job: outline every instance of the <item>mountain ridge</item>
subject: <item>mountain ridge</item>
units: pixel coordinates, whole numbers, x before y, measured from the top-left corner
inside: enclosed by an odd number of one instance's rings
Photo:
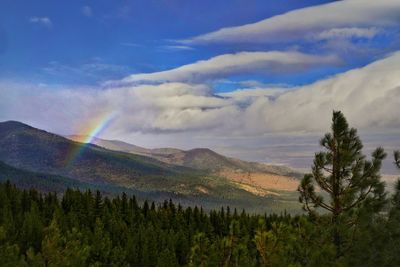
[[[95,137],[72,135],[67,135],[66,138],[76,141],[79,140],[91,140],[91,143],[108,149],[135,154],[144,155],[149,156],[164,162],[176,165],[191,167],[196,169],[220,171],[224,167],[229,166],[232,168],[240,169],[243,171],[252,171],[267,172],[272,174],[283,175],[298,177],[300,173],[293,170],[286,166],[274,165],[263,163],[246,161],[222,155],[208,148],[194,148],[187,150],[179,149],[170,147],[162,148],[146,148],[118,140],[108,140]],[[200,162],[202,161],[199,157],[204,159],[206,156],[213,159],[206,162]],[[225,165],[220,166],[216,166],[215,161],[225,162]]]
[[[211,163],[216,159],[232,163],[227,158],[208,149],[195,149],[185,152],[175,149],[155,149],[153,152],[164,157],[170,157],[183,152],[182,165],[174,165],[146,155],[139,155],[120,151],[110,150],[95,144],[83,144],[49,132],[41,130],[19,122],[0,122],[0,161],[9,166],[16,169],[45,175],[37,181],[43,184],[48,176],[51,181],[55,177],[64,177],[56,181],[55,187],[62,186],[63,181],[67,184],[80,184],[85,187],[101,187],[111,191],[110,187],[119,188],[119,193],[123,187],[128,191],[155,199],[166,196],[191,204],[207,205],[209,207],[219,205],[230,205],[246,209],[249,205],[257,208],[291,206],[293,202],[293,190],[280,189],[279,187],[266,189],[262,184],[258,184],[251,180],[245,181],[242,176],[236,179],[229,179],[218,171],[212,171],[195,167]],[[72,150],[80,150],[68,165],[65,161],[66,155]],[[27,183],[19,180],[13,176],[14,180],[20,183]],[[207,155],[211,155],[215,158],[209,159]],[[281,179],[292,179],[287,176]],[[38,177],[36,174],[28,177]],[[296,186],[298,181],[292,181]]]
[[[92,143],[110,149],[148,156],[166,163],[195,169],[208,172],[215,176],[224,177],[238,187],[253,194],[264,196],[271,194],[275,194],[272,190],[285,191],[296,191],[298,186],[298,179],[303,175],[285,166],[278,166],[255,162],[249,162],[224,156],[208,148],[197,148],[186,150],[171,148],[160,148],[150,149],[138,146],[118,140],[108,140],[84,136],[68,136],[74,140],[91,140]]]

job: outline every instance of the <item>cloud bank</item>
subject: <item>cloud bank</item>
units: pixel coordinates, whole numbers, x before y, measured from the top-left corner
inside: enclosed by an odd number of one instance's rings
[[[336,1],[332,3],[295,10],[284,14],[275,16],[258,22],[240,26],[223,28],[216,31],[204,34],[180,41],[180,42],[188,44],[221,43],[271,43],[288,42],[303,39],[312,39],[316,36],[331,35],[325,31],[345,32],[349,36],[360,36],[361,31],[363,36],[371,37],[372,33],[368,33],[368,29],[378,27],[394,27],[399,25],[400,3],[396,0],[349,0],[345,1]],[[348,29],[350,24],[353,29]]]
[[[386,58],[360,68],[305,86],[293,88],[259,88],[255,90],[244,89],[217,95],[210,86],[203,84],[192,84],[180,82],[167,82],[162,84],[115,87],[99,90],[86,88],[81,90],[60,88],[56,89],[43,86],[33,87],[1,83],[0,120],[13,119],[50,125],[60,132],[74,133],[76,127],[95,116],[110,111],[116,112],[117,116],[107,133],[122,139],[129,140],[129,136],[136,132],[161,134],[166,133],[191,132],[202,133],[213,136],[244,136],[270,134],[289,134],[322,132],[328,130],[332,109],[342,110],[353,125],[359,128],[377,131],[400,128],[400,118],[397,113],[400,102],[400,51]],[[71,125],[67,130],[65,125]]]

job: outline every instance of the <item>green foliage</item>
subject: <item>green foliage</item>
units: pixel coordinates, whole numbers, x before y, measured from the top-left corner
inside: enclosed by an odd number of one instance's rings
[[[68,189],[60,198],[51,193],[43,195],[34,190],[26,191],[20,190],[8,183],[0,184],[0,209],[5,216],[0,216],[0,266],[177,266],[289,266],[293,267],[308,266],[394,266],[400,264],[397,249],[400,245],[400,219],[398,207],[393,206],[389,216],[371,216],[370,212],[359,212],[360,220],[352,239],[353,243],[340,258],[336,258],[336,248],[331,239],[330,216],[322,216],[311,218],[307,216],[275,215],[250,215],[245,212],[231,211],[229,207],[205,213],[200,207],[184,208],[169,201],[159,204],[145,202],[139,205],[134,197],[124,195],[111,199],[103,196],[99,193],[84,192]]]
[[[395,162],[394,162],[396,166],[400,169],[400,151],[394,151],[394,156]]]
[[[384,213],[383,216],[372,216],[367,211],[360,220],[354,239],[357,240],[352,248],[349,250],[347,258],[347,264],[351,266],[400,266],[400,259],[398,255],[400,244],[400,180],[398,180],[395,185],[394,192],[390,199],[390,208],[388,213]],[[395,153],[395,165],[398,161],[398,153]]]
[[[332,240],[336,248],[336,254],[338,259],[344,254],[347,247],[351,245],[356,227],[360,219],[365,212],[379,212],[386,202],[386,194],[384,190],[384,184],[380,179],[380,171],[383,159],[387,156],[382,148],[377,148],[372,154],[372,160],[367,160],[362,153],[363,146],[355,128],[350,128],[343,114],[339,111],[334,111],[332,121],[332,132],[324,135],[319,144],[326,150],[316,154],[311,174],[305,175],[299,187],[300,196],[299,200],[303,204],[303,208],[323,227],[332,232]],[[322,209],[328,214],[328,219],[315,218]]]
[[[210,241],[209,240],[204,233],[198,233],[194,236],[193,240],[193,244],[191,250],[189,265],[190,266],[198,266],[202,267],[207,266],[207,263],[209,256]]]
[[[174,267],[179,266],[175,255],[169,248],[165,248],[160,254],[157,261],[157,267]]]
[[[26,266],[25,263],[24,258],[21,254],[18,245],[7,242],[7,236],[6,231],[4,227],[0,226],[0,261],[2,266],[7,266],[11,267],[16,266]]]
[[[125,194],[112,199],[102,196],[100,192],[93,193],[89,191],[82,192],[78,190],[68,189],[59,197],[53,193],[42,194],[34,190],[21,190],[8,183],[0,184],[0,209],[3,213],[0,217],[0,246],[4,265],[8,262],[15,266],[97,266],[258,266],[258,254],[253,240],[258,220],[262,218],[270,225],[276,220],[291,222],[290,216],[262,215],[248,215],[243,211],[240,215],[235,209],[232,213],[229,207],[207,213],[201,208],[176,206],[171,200],[160,204],[145,202],[139,205],[135,198]]]
[[[41,247],[40,240],[42,239],[43,231],[43,227],[37,203],[33,202],[29,210],[24,217],[24,220],[22,225],[21,234],[21,239],[26,242],[21,245],[22,250],[26,250],[31,247],[36,251],[39,251]]]

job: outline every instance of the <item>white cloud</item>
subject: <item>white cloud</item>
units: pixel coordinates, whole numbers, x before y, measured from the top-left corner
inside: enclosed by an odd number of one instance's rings
[[[369,129],[377,131],[384,131],[390,129],[400,129],[400,118],[398,114],[398,108],[400,104],[400,52],[389,57],[375,62],[365,67],[352,70],[334,77],[292,90],[280,96],[272,101],[266,98],[255,101],[246,111],[246,117],[251,121],[255,121],[257,125],[265,125],[260,131],[290,132],[301,131],[320,131],[329,127],[329,120],[332,110],[342,110],[353,125],[362,129]]]
[[[210,136],[248,136],[270,134],[284,134],[325,132],[329,127],[332,109],[342,110],[352,125],[362,130],[368,129],[376,131],[400,130],[400,120],[398,109],[400,105],[400,52],[359,69],[355,69],[309,85],[295,88],[259,88],[252,91],[247,89],[216,95],[210,87],[204,84],[166,83],[155,85],[141,85],[102,89],[74,89],[52,88],[48,86],[24,86],[0,83],[0,120],[13,119],[29,122],[47,129],[63,133],[73,133],[77,128],[98,115],[112,111],[117,114],[116,119],[105,134],[127,140],[137,132],[158,134],[167,133],[184,133],[188,136],[206,134]]]
[[[161,46],[159,47],[163,50],[174,51],[183,51],[194,50],[194,48],[189,46],[183,45],[163,45],[165,46]]]
[[[255,87],[250,87],[252,88],[244,89],[239,89],[234,91],[222,93],[217,94],[224,97],[225,97],[234,99],[235,101],[244,103],[253,101],[254,99],[262,97],[265,97],[273,99],[284,93],[289,89],[285,88],[275,88],[269,87],[265,88]]]
[[[114,103],[113,108],[118,110],[122,113],[121,119],[116,122],[126,133],[134,131],[147,132],[179,132],[184,131],[214,129],[225,120],[229,120],[229,116],[238,113],[237,108],[231,104],[231,100],[215,97],[209,87],[204,85],[192,85],[181,83],[167,83],[158,85],[144,85],[114,89],[109,89],[104,92],[103,97]]]
[[[89,6],[83,6],[81,10],[82,14],[87,17],[91,17],[93,16],[93,12],[91,7]]]
[[[143,45],[135,43],[127,42],[124,42],[120,43],[120,45],[128,47],[143,47]]]
[[[368,39],[372,38],[378,34],[379,30],[375,27],[367,28],[347,27],[349,28],[336,28],[325,30],[321,32],[316,36],[314,36],[318,39],[328,39],[345,38],[345,39],[354,37],[359,38],[364,38]]]
[[[332,3],[300,9],[266,19],[255,23],[239,26],[225,28],[181,41],[183,43],[229,43],[233,42],[248,43],[274,43],[299,40],[300,39],[309,38],[322,32],[337,28],[343,28],[354,27],[359,28],[399,26],[400,0],[348,0],[346,1],[336,1]],[[347,34],[353,33],[360,34],[353,31],[347,31]]]
[[[269,52],[242,52],[234,54],[228,54],[217,56],[207,60],[202,60],[170,70],[152,73],[148,73],[134,74],[120,81],[115,81],[114,84],[126,84],[138,82],[203,82],[209,80],[218,79],[237,74],[270,73],[277,73],[300,72],[313,67],[329,64],[337,64],[341,61],[335,56],[317,56],[291,51],[282,52],[278,51],[271,51]]]
[[[47,17],[31,17],[29,20],[29,22],[36,24],[38,24],[44,26],[48,28],[51,28],[52,26],[52,21]]]

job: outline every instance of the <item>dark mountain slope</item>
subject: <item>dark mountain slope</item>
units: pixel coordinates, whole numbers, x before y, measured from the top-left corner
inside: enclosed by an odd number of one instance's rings
[[[126,186],[140,188],[151,187],[153,190],[158,183],[160,179],[163,181],[162,186],[168,186],[168,181],[174,179],[164,179],[167,177],[172,178],[197,175],[196,171],[184,167],[176,166],[172,166],[149,157],[108,150],[92,144],[82,144],[48,132],[34,128],[18,122],[11,121],[9,122],[0,123],[0,160],[14,167],[32,171],[52,174],[69,177],[81,181],[101,184],[110,183]]]

